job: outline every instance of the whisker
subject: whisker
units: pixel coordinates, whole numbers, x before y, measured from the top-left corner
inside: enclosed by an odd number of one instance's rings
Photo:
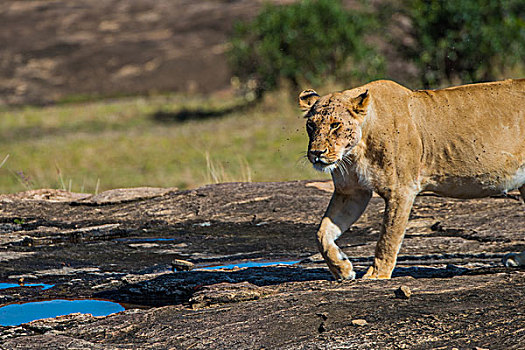
[[[348,158],[344,157],[342,159],[345,165],[345,168],[347,168],[347,171],[348,173],[352,166],[352,164]]]
[[[350,163],[349,159],[344,156],[343,156],[341,160],[346,173],[349,174],[350,170],[352,166],[351,161]]]
[[[338,163],[338,168],[343,178],[343,180],[345,180],[345,176],[348,172],[347,171],[346,166],[342,158]]]
[[[343,170],[339,167],[335,169],[338,170],[340,173],[343,179],[344,182],[345,180],[345,176]]]
[[[302,158],[300,158],[296,160],[295,165],[299,165],[303,166],[308,164],[307,163],[306,159]]]
[[[349,170],[345,161],[344,162],[344,159],[342,163],[346,173],[348,174],[349,172]]]
[[[306,154],[302,154],[296,161],[295,163],[296,167],[298,165],[304,166],[310,164],[310,162]]]

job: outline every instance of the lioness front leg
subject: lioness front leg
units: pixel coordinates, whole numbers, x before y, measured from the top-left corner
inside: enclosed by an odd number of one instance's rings
[[[389,198],[385,199],[386,204],[382,228],[379,239],[376,246],[374,262],[363,278],[376,279],[389,279],[395,266],[398,254],[404,235],[410,213],[416,194],[413,190],[408,190],[401,193],[392,194]]]
[[[355,279],[355,273],[352,265],[345,253],[335,244],[335,240],[355,222],[361,215],[365,209],[372,195],[371,191],[358,189],[349,194],[334,193],[322,221],[317,234],[317,242],[319,250],[333,275],[338,280],[351,279]]]

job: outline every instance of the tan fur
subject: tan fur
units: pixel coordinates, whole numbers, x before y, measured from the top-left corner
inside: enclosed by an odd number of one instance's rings
[[[427,90],[413,91],[391,81],[377,81],[357,88],[320,97],[312,90],[305,91],[299,101],[300,106],[306,113],[309,139],[308,157],[317,169],[331,172],[335,187],[334,194],[317,233],[318,246],[331,271],[337,279],[353,278],[355,274],[347,257],[335,244],[335,240],[357,220],[366,207],[373,191],[377,192],[385,201],[386,206],[380,238],[377,244],[374,262],[364,278],[391,278],[414,199],[419,192],[429,191],[454,198],[474,198],[500,194],[518,188],[525,199],[525,79],[460,86],[434,91]]]

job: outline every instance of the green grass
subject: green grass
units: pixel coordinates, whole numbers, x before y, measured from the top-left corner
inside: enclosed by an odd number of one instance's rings
[[[209,99],[176,95],[172,96],[138,97],[107,101],[58,105],[49,107],[31,107],[0,110],[0,165],[8,154],[9,158],[0,167],[0,193],[6,193],[39,188],[63,188],[78,192],[95,192],[113,188],[143,186],[191,188],[214,182],[247,181],[276,181],[327,178],[324,174],[316,173],[304,159],[307,142],[303,119],[292,98],[284,93],[277,93],[267,97],[263,103],[252,108],[236,110],[219,117],[181,122],[161,122],[152,117],[156,112],[173,113],[183,110],[226,111],[238,102],[232,99],[215,97]]]

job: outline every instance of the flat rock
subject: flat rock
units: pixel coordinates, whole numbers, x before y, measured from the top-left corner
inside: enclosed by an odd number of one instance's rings
[[[42,320],[14,327],[0,327],[0,349],[132,349],[136,348],[157,349],[242,349],[251,348],[284,349],[348,349],[515,348],[525,343],[525,314],[510,311],[525,303],[525,269],[503,266],[502,259],[507,253],[525,250],[525,212],[523,203],[505,198],[454,200],[432,196],[419,196],[415,203],[392,280],[369,281],[360,279],[373,261],[374,247],[379,235],[384,201],[374,196],[360,220],[337,241],[350,258],[358,275],[356,280],[337,284],[318,254],[314,236],[330,197],[330,184],[325,182],[296,181],[267,183],[235,183],[212,185],[186,191],[160,190],[118,190],[81,205],[70,199],[59,201],[54,196],[12,195],[0,202],[0,282],[17,283],[22,276],[26,283],[47,284],[52,288],[22,287],[1,290],[0,304],[48,299],[107,299],[127,305],[127,311],[106,317],[73,316]],[[293,263],[288,265],[211,270],[202,267],[264,261]],[[392,293],[401,286],[418,294],[401,303]],[[199,267],[189,271],[171,271],[175,260],[189,261]],[[359,326],[356,320],[366,320],[366,326]],[[72,198],[63,192],[61,198]]]
[[[214,305],[233,303],[256,300],[265,294],[265,290],[252,284],[247,282],[235,283],[228,283],[225,282],[217,284],[204,287],[193,294],[189,301],[193,309]]]
[[[102,192],[98,194],[85,197],[74,202],[74,204],[81,205],[81,204],[88,205],[100,205],[117,204],[154,198],[163,196],[169,193],[177,191],[177,188],[167,188],[145,187],[138,187],[136,188],[114,189]]]
[[[58,189],[39,189],[37,190],[30,190],[14,194],[4,194],[0,195],[0,201],[5,202],[12,202],[24,200],[25,201],[36,201],[59,202],[69,202],[83,200],[92,196],[90,194],[80,193],[76,193]]]

